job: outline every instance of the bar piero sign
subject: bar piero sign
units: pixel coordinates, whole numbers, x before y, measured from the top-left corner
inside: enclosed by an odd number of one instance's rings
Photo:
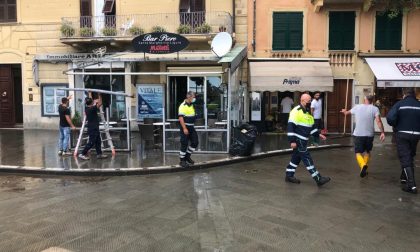
[[[180,35],[172,33],[162,32],[155,33],[149,33],[138,36],[133,39],[132,43],[133,47],[136,52],[140,52],[154,54],[165,54],[178,52],[184,49],[189,45],[189,41],[184,37]]]

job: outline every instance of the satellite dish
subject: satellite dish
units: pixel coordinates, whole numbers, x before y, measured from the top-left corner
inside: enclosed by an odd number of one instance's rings
[[[219,57],[223,57],[225,55],[229,52],[232,46],[233,42],[232,38],[230,34],[226,32],[221,32],[216,35],[212,41],[211,45],[211,49],[215,55]]]

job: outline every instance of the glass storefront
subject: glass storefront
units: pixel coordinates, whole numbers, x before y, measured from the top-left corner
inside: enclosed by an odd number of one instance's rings
[[[376,90],[375,95],[376,99],[375,104],[379,109],[381,114],[381,117],[386,117],[386,116],[393,105],[399,101],[403,98],[402,88],[400,87],[391,87],[385,88],[377,87]],[[416,92],[416,96],[419,101],[420,99],[420,88],[415,88]]]

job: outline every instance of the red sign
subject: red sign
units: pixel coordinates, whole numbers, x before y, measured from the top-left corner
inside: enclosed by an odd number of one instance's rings
[[[138,36],[139,37],[134,38],[132,42],[134,50],[137,52],[141,52],[155,54],[164,54],[178,52],[184,49],[189,45],[189,41],[184,37],[180,35],[171,33],[162,32],[160,33],[150,33]]]
[[[420,62],[409,62],[405,63],[395,63],[400,72],[405,76],[420,76]]]

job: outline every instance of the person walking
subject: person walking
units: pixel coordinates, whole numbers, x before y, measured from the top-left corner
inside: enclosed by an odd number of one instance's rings
[[[308,94],[303,94],[300,100],[300,104],[291,111],[288,122],[288,131],[287,136],[293,151],[290,163],[289,164],[286,169],[286,174],[285,181],[287,182],[300,184],[300,180],[295,177],[295,172],[301,160],[304,163],[307,169],[319,187],[327,183],[331,180],[329,177],[323,177],[316,169],[311,156],[307,148],[308,141],[310,135],[318,136],[323,140],[327,139],[324,135],[320,134],[318,130],[314,126],[314,119],[310,112],[311,102],[311,96]]]
[[[180,139],[181,147],[179,155],[180,157],[180,165],[182,168],[186,168],[191,165],[194,165],[194,161],[191,159],[191,155],[196,149],[198,145],[198,136],[196,131],[194,125],[196,118],[196,111],[193,104],[196,100],[194,92],[190,91],[186,94],[186,98],[183,103],[179,106],[178,117],[179,115],[180,129]]]
[[[352,114],[355,115],[356,125],[353,133],[354,139],[354,148],[357,162],[360,168],[360,177],[364,177],[368,174],[367,170],[368,170],[369,161],[371,156],[370,152],[372,151],[375,131],[374,122],[376,122],[381,133],[380,136],[380,140],[383,142],[385,138],[384,127],[380,117],[380,113],[378,107],[373,105],[373,101],[374,97],[371,95],[369,95],[364,98],[364,103],[357,105],[350,110],[342,109],[341,112],[346,115]]]
[[[89,140],[79,157],[84,160],[88,160],[90,159],[87,155],[88,151],[94,146],[95,146],[97,157],[99,159],[104,159],[108,157],[102,153],[101,145],[102,141],[100,136],[99,119],[98,113],[101,111],[99,109],[102,105],[102,98],[100,94],[98,94],[98,99],[93,100],[91,93],[89,96],[85,100],[86,105],[85,112],[87,120],[87,125]]]
[[[388,124],[394,127],[396,132],[396,138],[397,150],[402,170],[400,178],[402,183],[406,185],[402,189],[403,191],[416,194],[417,191],[414,174],[414,158],[416,154],[417,145],[420,139],[420,102],[415,97],[415,92],[413,88],[403,88],[403,99],[395,104],[391,109],[387,115],[387,120]]]
[[[314,93],[314,98],[311,103],[311,114],[313,115],[314,119],[314,127],[320,131],[322,127],[322,99],[320,98],[321,94],[321,93],[317,91],[317,92]],[[314,137],[314,141],[315,145],[319,145],[319,137]]]
[[[64,97],[61,99],[61,103],[58,108],[59,114],[59,150],[58,155],[70,155],[72,154],[69,149],[70,132],[70,128],[75,130],[75,127],[72,122],[71,119],[71,112],[69,106],[69,102],[72,96],[71,95],[68,97]]]

